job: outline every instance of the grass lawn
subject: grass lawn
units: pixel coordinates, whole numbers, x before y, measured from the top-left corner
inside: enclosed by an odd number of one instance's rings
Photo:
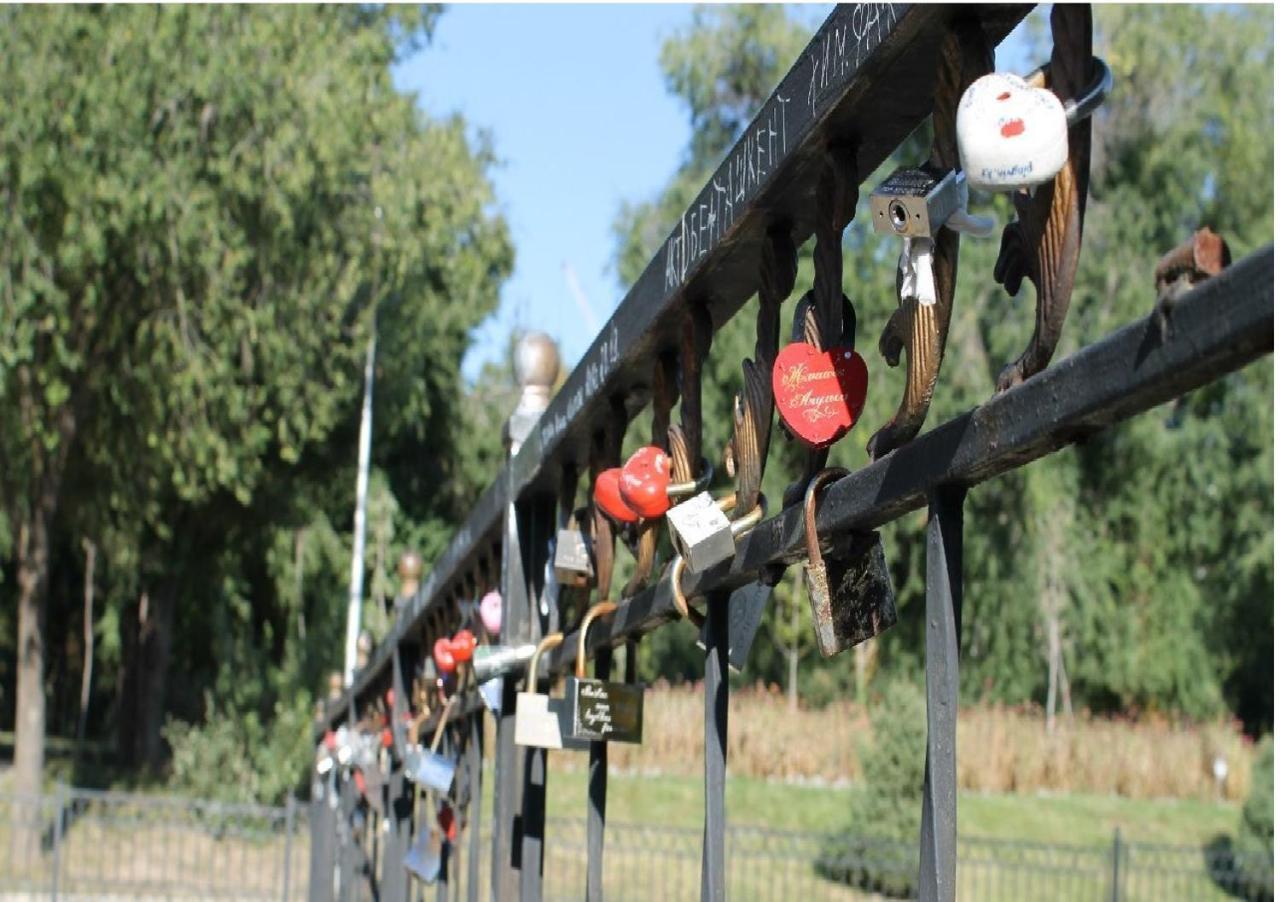
[[[961,792],[958,802],[959,831],[962,836],[1005,838],[1049,842],[1105,844],[1118,826],[1126,840],[1199,846],[1220,834],[1235,834],[1239,820],[1239,808],[1234,804],[1178,800],[1139,800],[1114,796],[1072,795],[989,795]],[[787,785],[731,775],[727,782],[726,803],[730,823],[807,831],[827,831],[847,826],[854,788],[838,789]],[[701,828],[703,813],[703,787],[701,773],[685,776],[612,775],[609,780],[608,815],[611,820]],[[548,778],[548,815],[555,817],[586,817],[586,769],[571,773],[553,771]]]

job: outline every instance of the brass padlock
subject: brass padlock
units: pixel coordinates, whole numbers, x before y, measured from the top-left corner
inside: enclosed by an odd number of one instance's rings
[[[516,697],[515,744],[528,747],[582,751],[589,747],[588,743],[575,741],[564,729],[566,717],[564,700],[537,693],[537,681],[538,663],[543,652],[562,644],[564,633],[556,632],[547,635],[539,642],[529,662],[525,688]]]
[[[847,469],[829,468],[819,472],[807,486],[804,503],[805,528],[808,557],[804,572],[818,647],[823,657],[829,657],[879,634],[895,624],[897,619],[893,589],[878,532],[849,533],[846,547],[823,556],[816,528],[816,491],[830,481],[848,474]]]
[[[557,583],[570,588],[584,588],[589,586],[594,576],[594,568],[588,537],[583,527],[586,522],[585,511],[577,511],[570,517],[568,525],[558,531],[554,557],[554,572]]]
[[[575,675],[566,680],[566,700],[571,712],[570,735],[575,739],[591,741],[613,741],[640,743],[642,736],[643,710],[643,686],[586,678],[585,644],[591,622],[597,617],[617,610],[616,602],[602,601],[593,606],[584,616],[579,628],[579,639]]]

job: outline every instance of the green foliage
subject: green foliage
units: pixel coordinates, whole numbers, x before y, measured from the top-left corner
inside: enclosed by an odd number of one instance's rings
[[[1236,847],[1242,857],[1237,870],[1256,879],[1256,884],[1248,888],[1250,893],[1260,898],[1270,897],[1274,891],[1272,862],[1274,858],[1274,841],[1273,738],[1269,735],[1260,744],[1252,771],[1250,792],[1242,811]],[[1266,872],[1259,872],[1260,862],[1267,862]]]
[[[288,703],[278,702],[269,717],[263,718],[256,712],[218,704],[210,694],[206,699],[207,708],[205,722],[199,726],[171,719],[163,732],[172,749],[171,787],[194,798],[247,803],[282,804],[289,792],[297,790],[313,753],[310,714],[304,697]]]
[[[866,789],[854,796],[852,825],[843,833],[831,837],[817,866],[824,875],[871,892],[879,892],[891,897],[908,897],[914,894],[917,875],[914,857],[902,854],[919,836],[927,733],[924,695],[915,682],[895,681],[886,684],[883,698],[871,711],[873,742],[864,742],[859,755],[863,764]]]

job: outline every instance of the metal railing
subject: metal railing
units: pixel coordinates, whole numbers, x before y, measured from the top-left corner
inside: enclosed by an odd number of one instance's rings
[[[6,893],[72,898],[193,898],[294,899],[307,898],[308,839],[298,805],[291,797],[286,806],[272,807],[59,787],[52,795],[0,794],[0,890]]]
[[[435,814],[404,777],[404,721],[413,685],[437,640],[450,636],[472,614],[466,602],[490,587],[502,591],[501,642],[518,646],[563,630],[564,642],[544,657],[543,674],[566,675],[579,644],[573,614],[548,573],[553,539],[575,510],[578,482],[620,464],[623,433],[645,409],[652,413],[654,442],[691,464],[711,455],[702,449],[701,368],[715,334],[754,294],[759,299],[755,369],[744,368],[744,401],[733,439],[740,499],[758,497],[773,414],[772,397],[750,374],[768,373],[778,352],[780,309],[794,294],[799,246],[814,236],[814,283],[802,312],[806,340],[830,349],[841,324],[842,238],[861,184],[932,111],[935,154],[951,169],[957,92],[990,67],[990,51],[1030,11],[1031,6],[856,4],[835,9],[693,202],[555,397],[547,401],[550,385],[531,380],[508,427],[510,458],[423,582],[414,575],[398,604],[399,618],[345,692],[330,700],[317,725],[316,738],[342,725],[374,739],[391,730],[390,754],[369,751],[362,769],[346,761],[312,782],[310,883],[313,897],[404,899],[413,889],[402,862]],[[1110,856],[1082,849],[1038,861],[1036,847],[957,843],[955,758],[962,598],[963,501],[967,490],[1235,371],[1273,350],[1273,248],[1256,251],[1143,318],[1051,365],[1040,331],[1002,392],[918,437],[938,375],[953,298],[941,289],[934,304],[905,298],[894,319],[911,327],[908,385],[898,414],[874,439],[871,463],[829,484],[815,520],[820,541],[872,529],[927,506],[925,671],[928,735],[920,841],[901,861],[925,898],[1000,897],[1006,890],[970,886],[971,874],[1006,873],[1011,857],[1079,886],[1064,896],[1130,895],[1129,873],[1167,879],[1179,868],[1137,868],[1135,863],[1161,854],[1154,847],[1122,846]],[[606,821],[608,743],[591,743],[586,823],[546,821],[547,752],[514,745],[515,676],[498,699],[492,814],[479,811],[482,706],[473,698],[425,721],[427,731],[441,715],[455,722],[443,748],[462,759],[457,813],[470,824],[463,865],[436,883],[436,896],[535,900],[556,894],[570,860],[586,871],[565,893],[597,900],[609,894],[606,838],[626,849],[628,840]],[[727,828],[724,798],[727,741],[729,621],[732,593],[802,559],[805,545],[801,505],[791,502],[743,537],[732,560],[684,575],[683,594],[705,598],[704,831],[681,839],[681,852],[696,849],[697,882],[672,888],[673,897],[753,897],[774,872],[757,874],[749,888],[738,875],[760,858],[745,845],[748,834]],[[641,572],[612,614],[595,623],[582,645],[602,676],[614,648],[633,645],[683,614],[668,578],[650,579]],[[1037,295],[1037,313],[1064,315],[1076,264],[1069,229],[1045,253],[1056,273]],[[1088,56],[1093,25],[1087,7],[1062,7],[1050,21],[1056,49]],[[617,531],[595,513],[596,588],[609,589]],[[934,264],[954,290],[958,235],[943,227]],[[1075,190],[1049,196],[1060,221],[1068,221]],[[796,483],[803,487],[823,465],[826,453],[814,453]],[[650,883],[676,873],[655,858]],[[357,786],[366,769],[381,786]],[[1087,165],[1074,182],[1087,188]]]
[[[153,899],[176,898],[305,899],[308,837],[296,820],[297,806],[263,807],[125,793],[62,788],[44,797],[0,795],[0,825],[23,823],[39,826],[39,847],[16,856],[8,835],[0,835],[0,899],[17,897]],[[1272,880],[1269,857],[1241,855],[1228,847],[1155,845],[1125,841],[1118,830],[1110,844],[1095,846],[960,837],[958,846],[957,897],[975,900],[1180,900],[1267,897]],[[918,865],[917,843],[731,825],[726,826],[727,892],[734,900],[849,899],[879,896],[914,884]],[[611,900],[691,899],[698,895],[701,876],[701,830],[624,822],[611,822],[604,837],[603,893]],[[548,900],[579,899],[586,882],[586,825],[582,820],[549,817],[543,895]],[[478,849],[490,848],[484,827]],[[461,857],[453,867],[463,873],[468,863]]]

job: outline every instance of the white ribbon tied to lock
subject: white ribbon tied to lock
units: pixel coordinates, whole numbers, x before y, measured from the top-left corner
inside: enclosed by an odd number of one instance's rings
[[[900,299],[904,302],[914,298],[920,305],[931,306],[937,302],[936,287],[933,275],[934,238],[914,237],[904,237],[898,267],[901,274]],[[955,231],[981,238],[990,237],[994,229],[994,221],[987,217],[975,216],[968,211],[968,186],[962,172],[960,178],[960,204],[943,225]]]

